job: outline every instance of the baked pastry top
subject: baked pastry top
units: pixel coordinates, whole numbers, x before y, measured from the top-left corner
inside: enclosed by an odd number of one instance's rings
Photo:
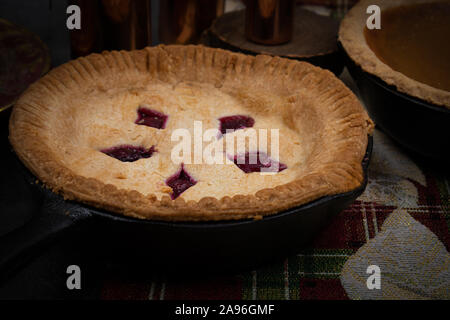
[[[339,39],[351,59],[365,71],[378,77],[387,83],[396,87],[399,91],[439,106],[450,108],[450,40],[450,26],[449,22],[450,14],[450,0],[361,0],[346,16],[340,25]],[[368,19],[367,8],[372,5],[378,5],[381,10],[381,29],[369,30],[366,25]]]
[[[67,198],[133,217],[173,221],[257,218],[293,207],[324,196],[349,191],[360,186],[363,180],[362,161],[373,125],[355,96],[331,73],[306,63],[266,56],[253,57],[199,46],[159,46],[137,51],[106,52],[71,61],[53,70],[25,92],[14,107],[10,122],[10,140],[19,158],[44,184]],[[192,138],[184,141],[191,153],[179,152],[182,134]],[[214,149],[215,161],[203,155]],[[250,142],[250,135],[256,135],[257,145]],[[236,142],[241,136],[248,143],[240,144]],[[257,162],[248,163],[253,154]],[[276,139],[279,152],[273,148]],[[275,168],[262,173],[266,167]]]

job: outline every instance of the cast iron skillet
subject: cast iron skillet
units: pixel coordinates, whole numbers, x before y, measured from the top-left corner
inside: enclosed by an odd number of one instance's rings
[[[105,255],[119,259],[129,264],[146,265],[168,272],[180,272],[189,270],[223,272],[243,270],[296,253],[335,215],[352,203],[365,189],[367,182],[367,171],[372,150],[372,137],[369,137],[368,147],[363,161],[364,181],[360,187],[347,193],[324,197],[299,207],[259,220],[250,220],[207,223],[203,222],[193,223],[168,222],[141,220],[118,215],[65,200],[60,196],[35,183],[36,178],[21,164],[25,178],[34,188],[38,188],[44,198],[41,210],[24,226],[0,238],[0,280],[41,249],[47,243],[77,227],[79,237],[88,237],[90,246],[94,247],[99,257]]]
[[[399,143],[409,149],[424,156],[440,160],[446,161],[450,160],[450,110],[444,107],[434,105],[397,91],[395,87],[389,85],[379,78],[362,70],[347,54],[341,43],[338,44],[343,54],[348,69],[350,73],[355,80],[360,92],[361,97],[371,117],[379,127]]]

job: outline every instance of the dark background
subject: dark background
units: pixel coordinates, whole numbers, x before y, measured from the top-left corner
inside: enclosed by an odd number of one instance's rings
[[[38,35],[46,44],[49,48],[52,62],[52,66],[57,66],[71,59],[70,36],[66,26],[66,20],[68,16],[66,9],[69,4],[69,0],[0,0],[0,18],[2,18],[24,27]],[[152,26],[152,45],[158,44],[158,18],[159,4],[160,0],[151,0]]]

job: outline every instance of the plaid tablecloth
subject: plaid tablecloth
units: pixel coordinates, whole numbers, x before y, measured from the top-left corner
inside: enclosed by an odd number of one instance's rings
[[[368,190],[360,199],[334,218],[330,225],[318,235],[310,246],[300,251],[298,255],[293,256],[278,264],[266,266],[254,271],[231,276],[183,281],[167,279],[156,279],[149,281],[138,282],[112,276],[104,279],[101,299],[242,299],[247,300],[270,299],[284,300],[323,299],[348,299],[339,279],[342,267],[347,259],[369,239],[376,235],[387,216],[398,207],[396,201],[403,201],[402,192],[414,194],[404,195],[414,202],[406,210],[415,219],[427,227],[450,249],[450,238],[449,234],[450,218],[449,195],[449,179],[430,168],[420,167],[424,180],[418,181],[410,177],[387,175],[371,170]],[[393,194],[396,200],[386,203],[379,203],[380,192]],[[377,156],[380,151],[380,145],[375,145],[374,161],[378,161]],[[411,184],[411,190],[402,187]],[[375,201],[369,201],[372,196]]]
[[[450,175],[445,167],[426,160],[414,157],[397,145],[381,131],[376,130],[374,136],[374,148],[371,164],[369,168],[369,182],[365,193],[348,208],[336,216],[327,228],[323,230],[307,248],[277,264],[264,266],[254,271],[228,276],[203,278],[198,277],[194,280],[176,280],[169,278],[148,277],[142,281],[116,277],[112,271],[104,279],[101,294],[101,299],[149,299],[153,300],[174,299],[234,299],[253,300],[266,299],[289,300],[330,299],[349,299],[339,279],[345,261],[370,239],[376,236],[387,217],[397,208],[403,208],[416,220],[431,230],[445,246],[448,252],[450,248],[449,228],[450,224]],[[341,79],[356,92],[354,84],[345,72]]]
[[[278,264],[265,266],[253,271],[231,276],[184,281],[158,278],[151,281],[141,281],[118,279],[111,275],[104,279],[101,299],[149,299],[153,300],[174,299],[233,299],[256,300],[260,299],[293,300],[328,299],[348,299],[339,279],[343,265],[352,254],[370,238],[374,237],[385,219],[397,206],[382,204],[376,202],[359,200],[334,218],[329,226],[318,235],[310,246],[300,251],[298,255],[293,256]],[[417,189],[417,205],[407,210],[413,218],[426,226],[450,249],[449,227],[450,223],[449,204],[449,180],[427,169],[423,169],[426,180],[426,187],[416,181],[406,178]],[[371,181],[376,180],[372,171]]]

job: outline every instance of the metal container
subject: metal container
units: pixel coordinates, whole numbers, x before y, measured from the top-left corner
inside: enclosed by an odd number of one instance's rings
[[[160,42],[166,44],[181,44],[198,43],[203,31],[210,27],[214,19],[220,16],[224,13],[224,0],[166,0],[160,1],[159,32]]]
[[[209,27],[214,19],[223,14],[225,0],[162,0],[158,1],[146,0],[71,0],[71,4],[79,5],[81,12],[81,30],[71,30],[71,41],[72,57],[84,56],[91,53],[106,50],[129,50],[140,49],[156,43],[173,44],[182,44],[197,43],[203,31]],[[153,27],[159,30],[153,30],[154,35],[160,39],[152,39],[152,11],[158,15],[153,14],[154,19]]]
[[[83,56],[95,52],[99,52],[105,50],[131,50],[143,48],[151,44],[151,0],[72,0],[71,3],[79,6],[81,10],[81,30],[75,30],[71,31],[71,45],[73,57]]]
[[[245,33],[248,40],[258,43],[268,45],[276,45],[288,42],[292,39],[293,29],[294,10],[295,2],[294,0],[245,0],[246,8]]]

